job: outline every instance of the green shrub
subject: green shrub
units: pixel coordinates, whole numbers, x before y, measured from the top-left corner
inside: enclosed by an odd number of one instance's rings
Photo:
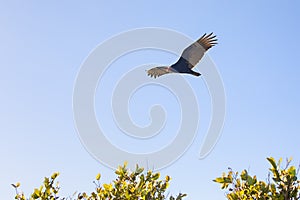
[[[117,178],[111,183],[107,184],[106,183],[102,184],[100,182],[101,177],[100,173],[96,175],[96,179],[94,182],[96,186],[95,190],[89,194],[85,192],[83,192],[73,195],[73,197],[59,197],[59,192],[60,188],[56,179],[60,173],[55,173],[50,177],[45,177],[43,184],[39,188],[35,188],[33,192],[29,198],[25,197],[24,193],[18,191],[19,186],[20,188],[20,183],[12,184],[12,185],[16,190],[16,194],[15,199],[20,200],[58,200],[56,199],[65,200],[69,199],[80,200],[160,200],[167,199],[166,192],[170,182],[171,178],[167,175],[164,180],[159,180],[160,176],[160,173],[155,173],[150,170],[143,174],[144,169],[137,166],[135,170],[131,172],[126,166],[127,166],[126,162],[123,166],[119,166],[115,173],[117,174]],[[179,193],[176,198],[172,196],[169,197],[170,200],[180,200],[187,195]]]
[[[243,170],[240,174],[237,172],[232,171],[229,167],[229,173],[223,173],[222,177],[217,177],[214,181],[221,184],[221,188],[226,190],[226,195],[227,199],[232,200],[295,200],[300,199],[299,188],[300,190],[300,182],[297,177],[298,173],[295,166],[290,166],[291,159],[287,160],[285,166],[281,168],[282,158],[276,163],[275,159],[271,157],[267,158],[271,166],[267,182],[262,181],[258,181],[256,176],[252,176],[248,174],[247,170]]]

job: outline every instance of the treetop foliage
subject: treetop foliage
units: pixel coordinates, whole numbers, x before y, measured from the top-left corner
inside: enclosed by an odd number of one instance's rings
[[[281,158],[276,162],[274,158],[271,157],[267,158],[271,166],[267,182],[262,181],[258,181],[256,176],[250,176],[247,170],[243,170],[241,173],[235,172],[230,168],[228,174],[224,173],[221,177],[214,179],[214,181],[221,184],[221,188],[226,190],[226,195],[227,199],[232,200],[295,200],[300,199],[300,182],[297,177],[299,169],[299,167],[297,171],[295,166],[290,166],[292,159],[288,159],[284,167],[282,167],[282,160]]]
[[[20,183],[12,184],[16,191],[15,199],[20,200],[81,200],[155,200],[160,200],[167,199],[166,191],[169,185],[171,178],[167,175],[164,180],[160,180],[160,173],[155,173],[149,170],[145,173],[143,168],[141,168],[137,165],[135,171],[130,171],[127,167],[127,162],[123,166],[119,166],[115,173],[117,177],[113,182],[108,184],[106,183],[101,184],[100,180],[102,175],[100,173],[96,175],[95,186],[95,190],[89,194],[85,192],[75,194],[71,197],[60,197],[59,194],[60,187],[56,179],[59,175],[59,172],[53,173],[51,177],[45,177],[43,184],[39,188],[35,188],[33,192],[28,199],[23,192],[19,192],[18,189],[20,187]],[[187,195],[179,193],[176,198],[172,196],[169,197],[170,200],[180,200]]]

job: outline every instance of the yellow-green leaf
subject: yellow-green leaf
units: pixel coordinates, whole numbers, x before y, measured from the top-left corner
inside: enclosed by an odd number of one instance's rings
[[[56,172],[52,174],[51,179],[55,179],[59,174],[59,172]]]
[[[101,176],[101,174],[99,172],[96,176],[96,180],[100,180]]]
[[[154,180],[156,180],[160,177],[160,173],[156,173],[153,177]]]
[[[277,167],[275,160],[273,157],[271,157],[267,158],[267,159],[273,167],[274,168],[276,169]]]
[[[39,189],[35,188],[34,190],[34,194],[36,197],[40,197],[41,193]]]
[[[103,184],[103,188],[104,186],[105,190],[110,191],[112,190],[112,185],[110,184]]]
[[[167,175],[165,179],[166,179],[167,182],[171,180],[170,176]]]
[[[212,181],[219,183],[224,183],[224,178],[220,177],[217,178]]]

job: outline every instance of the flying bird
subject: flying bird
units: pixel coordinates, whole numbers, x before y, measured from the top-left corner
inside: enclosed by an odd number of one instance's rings
[[[151,77],[157,78],[157,77],[170,73],[185,73],[190,74],[196,76],[200,76],[201,74],[197,72],[192,70],[202,58],[203,57],[205,52],[212,47],[217,44],[217,42],[216,35],[213,35],[213,33],[207,34],[205,33],[202,37],[193,43],[189,46],[182,52],[181,56],[178,61],[174,64],[170,66],[161,66],[155,67],[149,70],[147,70],[147,74]]]

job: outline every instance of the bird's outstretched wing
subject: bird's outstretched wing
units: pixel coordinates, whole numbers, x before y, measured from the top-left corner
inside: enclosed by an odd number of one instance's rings
[[[182,54],[181,57],[188,61],[189,65],[189,68],[193,68],[201,59],[206,51],[212,47],[217,43],[216,35],[213,35],[213,33],[208,34],[207,36],[206,32],[202,37],[192,44],[185,49]]]
[[[168,67],[156,67],[154,68],[153,68],[149,70],[147,70],[147,74],[151,77],[157,78],[158,77],[165,74],[174,72],[176,71],[174,71]]]

